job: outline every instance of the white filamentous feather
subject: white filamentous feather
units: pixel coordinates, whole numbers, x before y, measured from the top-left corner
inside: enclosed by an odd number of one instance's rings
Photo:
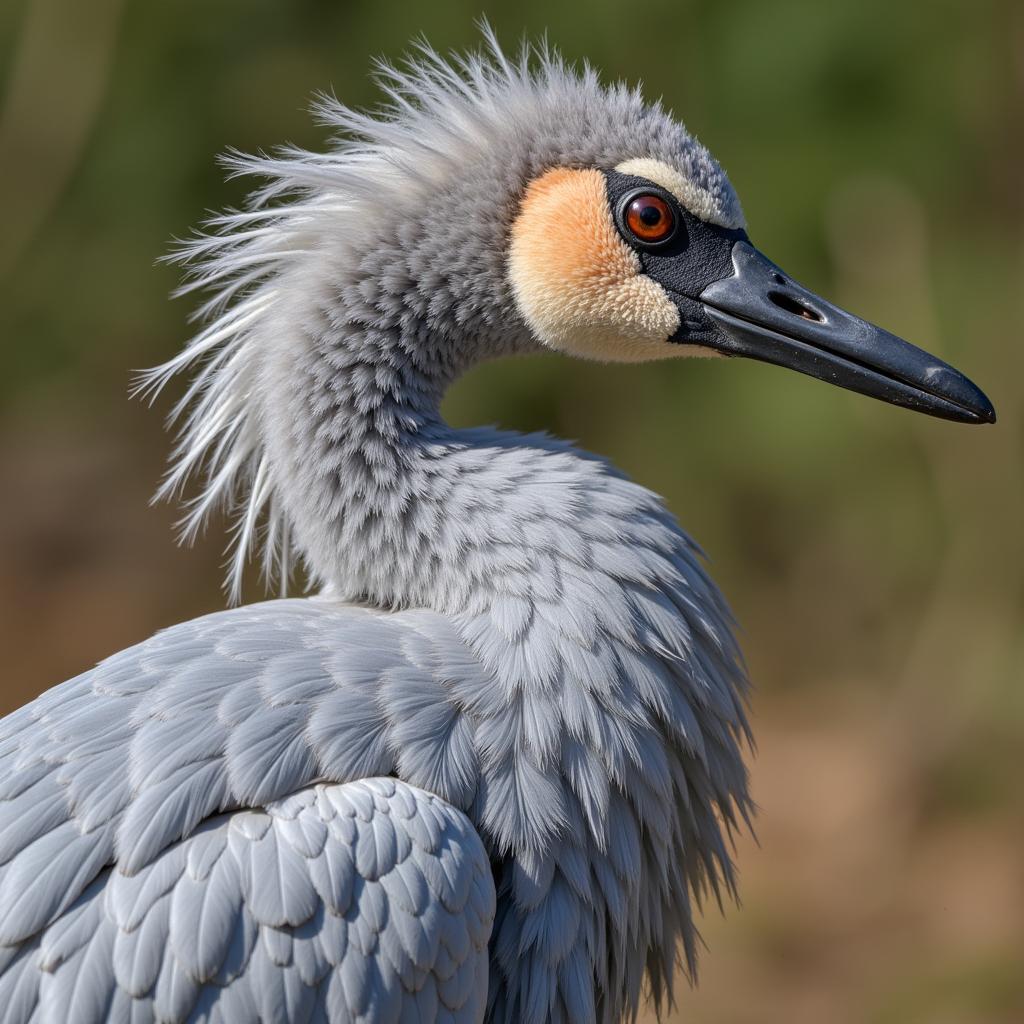
[[[260,521],[266,519],[266,546],[263,573],[269,586],[276,577],[286,587],[292,561],[287,526],[266,482],[266,469],[258,427],[252,421],[253,410],[247,400],[251,387],[252,348],[260,344],[256,328],[273,309],[276,297],[274,278],[288,265],[315,252],[300,245],[303,231],[324,221],[317,219],[345,212],[346,206],[315,196],[278,208],[263,208],[219,215],[206,223],[214,231],[183,243],[172,258],[185,266],[190,277],[178,294],[212,290],[214,296],[200,307],[198,316],[215,319],[170,361],[140,374],[133,392],[152,401],[176,374],[192,371],[195,376],[171,412],[170,423],[180,425],[169,470],[155,496],[158,501],[179,496],[194,475],[203,478],[200,494],[186,504],[186,514],[179,524],[181,540],[190,544],[213,512],[219,509],[235,514],[227,581],[231,601],[239,601],[245,565],[257,544]],[[280,161],[257,158],[231,160],[238,173],[271,174]],[[279,195],[267,188],[254,198],[259,208]],[[303,159],[295,151],[293,161]]]

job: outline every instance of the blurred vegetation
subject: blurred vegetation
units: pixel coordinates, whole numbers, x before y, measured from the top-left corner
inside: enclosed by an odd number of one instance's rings
[[[173,509],[146,507],[167,447],[159,415],[126,398],[130,369],[162,361],[187,338],[186,305],[167,301],[176,274],[154,261],[209,210],[240,202],[244,185],[224,182],[213,157],[226,149],[323,142],[303,108],[318,88],[364,107],[378,100],[367,73],[371,56],[399,57],[421,32],[440,50],[475,45],[474,18],[485,12],[507,45],[545,33],[564,52],[660,94],[731,171],[756,242],[801,281],[953,362],[986,388],[1001,417],[996,428],[973,429],[915,416],[768,366],[711,361],[622,368],[540,358],[478,369],[452,391],[447,408],[453,421],[551,429],[605,454],[662,494],[706,550],[742,624],[753,678],[761,848],[740,847],[745,909],[705,921],[710,951],[699,991],[681,994],[681,1019],[709,1021],[1009,1022],[1024,1019],[1024,820],[1019,783],[1024,727],[1024,347],[1019,336],[1024,304],[1024,7],[1013,0],[758,2],[529,0],[499,4],[234,0],[148,4],[126,0],[10,0],[0,7],[0,428],[0,612],[7,669],[2,696],[5,709],[160,626],[219,606],[220,536],[187,553],[173,549]]]

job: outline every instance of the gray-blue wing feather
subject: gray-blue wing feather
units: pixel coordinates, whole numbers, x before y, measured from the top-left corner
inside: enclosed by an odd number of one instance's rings
[[[438,691],[437,665],[418,662],[416,657],[444,661],[445,648],[465,650],[441,616],[430,616],[429,641],[416,634],[417,612],[394,617],[316,599],[268,602],[183,623],[110,658],[96,668],[48,692],[0,723],[0,947],[20,944],[67,909],[104,866],[115,862],[134,872],[210,816],[232,808],[259,806],[321,778],[336,782],[395,773],[399,765],[391,730],[400,726],[417,731],[417,746],[402,754],[403,777],[466,809],[475,795],[476,755],[453,706],[420,727],[414,698],[403,696],[413,678],[425,692]]]
[[[179,1019],[182,1006],[200,1005],[214,960],[225,999],[271,998],[269,983],[245,996],[230,981],[244,970],[281,975],[273,999],[290,1001],[302,1020],[310,986],[298,987],[295,961],[279,963],[289,945],[272,930],[307,928],[326,899],[326,935],[335,935],[333,912],[349,913],[348,901],[359,899],[352,954],[327,1002],[338,1020],[341,995],[382,985],[389,960],[354,966],[369,956],[385,906],[379,884],[352,895],[351,878],[373,879],[405,849],[433,849],[444,814],[421,801],[399,829],[384,815],[370,831],[340,817],[333,825],[311,811],[235,814],[227,831],[215,816],[240,808],[268,806],[319,781],[342,782],[395,773],[466,810],[476,796],[477,754],[444,687],[454,657],[462,673],[471,670],[464,646],[441,616],[415,612],[389,615],[315,599],[266,602],[178,625],[53,689],[0,723],[0,1001],[11,1020],[41,1019],[35,998],[103,1004],[109,1019],[146,1019],[148,1000],[161,1018]],[[174,957],[157,959],[151,935],[168,937]],[[119,932],[96,916],[98,901],[115,909]],[[385,940],[380,947],[411,980],[410,968]],[[306,942],[305,967],[327,939],[319,934]],[[416,939],[433,958],[438,940]],[[423,691],[439,708],[426,706],[412,692]],[[428,906],[425,921],[441,924]]]
[[[487,949],[495,908],[494,884],[484,847],[466,816],[435,796],[386,777],[339,785],[316,784],[257,811],[240,811],[215,817],[130,877],[116,868],[105,870],[49,928],[24,944],[0,978],[5,1021],[48,1024],[74,1019],[85,1024],[113,1021],[271,1021],[480,1022],[487,1002]]]

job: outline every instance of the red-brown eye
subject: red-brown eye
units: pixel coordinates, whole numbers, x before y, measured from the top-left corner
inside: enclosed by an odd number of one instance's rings
[[[652,194],[641,194],[631,200],[625,210],[624,221],[630,232],[640,241],[650,244],[665,241],[671,236],[675,228],[675,216],[669,204],[659,196]]]

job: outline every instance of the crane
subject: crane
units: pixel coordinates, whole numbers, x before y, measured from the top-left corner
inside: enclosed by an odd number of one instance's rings
[[[152,395],[180,372],[192,379],[175,413],[180,426],[164,496],[199,481],[184,518],[188,536],[221,507],[234,516],[231,596],[251,559],[284,588],[300,565],[312,595],[238,606],[169,628],[47,692],[0,722],[0,1011],[5,1022],[455,1022],[608,1024],[635,1017],[646,984],[659,1007],[697,963],[696,907],[736,891],[729,837],[753,815],[745,764],[747,683],[728,607],[703,568],[700,553],[659,498],[598,457],[550,436],[448,426],[439,409],[448,384],[483,359],[548,350],[611,363],[706,355],[741,356],[777,364],[907,408],[967,424],[995,421],[989,399],[956,369],[806,290],[752,246],[738,197],[715,159],[660,105],[542,48],[507,57],[489,32],[483,52],[444,59],[425,46],[406,66],[381,69],[385,106],[369,115],[322,97],[316,114],[337,133],[327,151],[227,157],[229,169],[261,180],[248,206],[217,216],[178,253],[191,275],[185,289],[207,292],[206,325],[180,354],[144,376],[139,387]]]

